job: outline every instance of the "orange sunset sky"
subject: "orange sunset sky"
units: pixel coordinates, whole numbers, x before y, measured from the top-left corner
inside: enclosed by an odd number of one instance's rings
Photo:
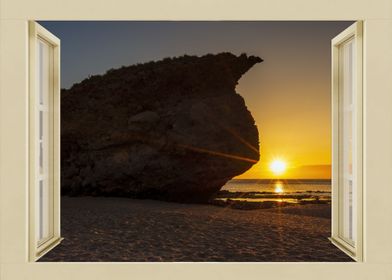
[[[277,178],[269,169],[270,162],[275,158],[280,158],[286,162],[287,170],[278,178],[309,178],[313,179],[330,178],[331,150],[331,103],[330,84],[331,40],[353,22],[333,21],[241,21],[172,21],[140,22],[136,21],[120,22],[54,22],[48,21],[40,23],[62,39],[61,87],[67,88],[91,75],[105,73],[108,69],[165,58],[184,55],[203,55],[210,53],[230,52],[237,55],[244,53],[261,57],[265,61],[256,65],[242,77],[236,89],[244,98],[248,108],[252,113],[259,130],[261,160],[249,170],[236,178]]]
[[[260,161],[249,170],[236,178],[242,179],[269,178],[277,178],[269,168],[270,162],[277,158],[285,161],[288,169],[278,178],[295,179],[303,178],[314,179],[329,179],[331,175],[331,125],[330,116],[331,112],[329,63],[304,62],[301,66],[300,59],[294,64],[285,64],[285,60],[270,62],[266,53],[265,61],[255,66],[240,80],[237,90],[244,98],[248,107],[254,118],[259,131],[260,151]],[[282,76],[286,77],[284,82],[278,80]],[[310,59],[317,60],[316,53]],[[281,63],[281,68],[275,65]],[[329,59],[329,53],[325,56]],[[318,68],[314,69],[315,63]]]

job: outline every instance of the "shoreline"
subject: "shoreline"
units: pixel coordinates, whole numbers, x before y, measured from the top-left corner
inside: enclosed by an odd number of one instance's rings
[[[255,191],[248,192],[221,190],[209,201],[210,204],[222,207],[229,207],[234,209],[247,210],[264,209],[297,205],[304,205],[313,204],[317,205],[322,204],[331,204],[331,192],[325,191],[306,191],[284,192],[280,193],[264,191],[262,192],[253,192]]]

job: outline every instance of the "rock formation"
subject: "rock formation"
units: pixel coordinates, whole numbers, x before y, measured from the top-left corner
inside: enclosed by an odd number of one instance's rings
[[[90,77],[66,90],[62,90],[61,150],[62,194],[74,195],[124,196],[167,200],[183,202],[205,202],[230,179],[244,172],[259,160],[259,150],[258,131],[253,118],[241,96],[234,91],[238,81],[253,65],[262,61],[259,57],[243,55],[236,56],[227,52],[215,55],[195,56],[185,56],[110,70],[105,74]]]

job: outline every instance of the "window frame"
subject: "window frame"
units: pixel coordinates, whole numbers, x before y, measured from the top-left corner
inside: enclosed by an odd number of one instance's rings
[[[43,27],[34,21],[29,21],[29,30],[29,190],[28,194],[29,198],[29,261],[33,262],[37,260],[62,241],[60,234],[61,230],[60,225],[60,124],[60,40]],[[36,198],[36,194],[38,186],[37,181],[38,176],[37,143],[36,135],[38,134],[37,104],[38,94],[36,84],[38,74],[36,69],[38,62],[36,47],[39,40],[44,41],[49,47],[49,74],[48,78],[49,82],[48,102],[49,124],[48,132],[49,136],[49,151],[48,164],[49,168],[48,173],[49,179],[49,228],[50,236],[37,244],[38,239],[36,235],[36,211],[37,205]]]
[[[331,74],[332,104],[332,209],[332,215],[331,242],[355,260],[358,261],[363,261],[363,120],[363,54],[362,50],[363,46],[363,25],[361,21],[357,21],[334,38],[331,42],[331,48],[332,70]],[[356,234],[356,243],[354,244],[345,238],[341,236],[342,224],[341,216],[342,212],[341,206],[342,202],[341,196],[343,187],[340,180],[342,176],[340,168],[340,163],[342,159],[342,149],[340,141],[341,133],[341,120],[340,101],[342,97],[341,88],[341,75],[342,59],[340,55],[340,49],[349,39],[353,39],[355,43],[355,65],[354,69],[355,83],[356,90],[353,97],[353,120],[354,126],[352,131],[353,135],[353,177],[353,182],[355,182],[356,193],[355,200],[356,221],[354,230]]]
[[[263,0],[257,1],[245,0],[241,2],[228,0],[224,5],[217,1],[197,1],[187,0],[170,2],[164,1],[133,1],[119,0],[115,5],[108,1],[83,0],[54,1],[48,0],[0,0],[0,276],[2,280],[28,279],[35,280],[55,279],[60,280],[73,278],[101,280],[108,279],[129,279],[130,275],[138,279],[184,279],[219,279],[236,280],[240,278],[259,279],[261,275],[270,279],[298,279],[305,280],[354,279],[363,280],[367,279],[390,280],[392,273],[392,245],[390,238],[392,231],[392,222],[390,218],[392,190],[387,182],[392,182],[390,158],[392,151],[392,129],[388,120],[392,118],[390,107],[392,103],[392,80],[389,75],[392,71],[392,37],[387,35],[392,31],[392,3],[388,0],[343,0],[336,6],[325,0],[285,0],[279,1]],[[32,263],[28,261],[28,196],[28,149],[28,20],[35,20],[299,20],[359,20],[364,20],[364,185],[364,224],[365,236],[364,251],[365,261],[360,263],[206,263]]]
[[[362,115],[363,81],[362,72],[363,60],[362,47],[363,25],[362,21],[357,21],[336,36],[331,42],[331,64],[332,130],[332,204],[331,234],[330,241],[356,261],[363,261],[363,232],[362,195],[363,191],[362,184]],[[357,142],[355,146],[355,155],[357,169],[354,174],[357,184],[357,219],[356,228],[357,244],[354,245],[340,235],[341,228],[340,191],[341,193],[339,163],[341,159],[339,138],[340,134],[340,112],[339,108],[340,92],[340,73],[341,62],[339,47],[351,38],[355,39],[356,61],[355,69],[357,96],[353,105],[356,113],[355,120],[356,127],[355,131]],[[30,261],[35,261],[59,244],[63,240],[60,236],[60,150],[60,66],[60,40],[39,24],[34,21],[29,21],[29,35],[30,45],[29,50],[30,68],[30,145],[34,148],[35,118],[35,75],[36,59],[35,42],[40,38],[50,44],[53,48],[53,76],[48,78],[53,81],[53,101],[54,117],[57,121],[57,125],[53,125],[54,147],[54,156],[49,161],[58,171],[53,174],[57,187],[54,187],[53,220],[54,236],[36,248],[34,240],[35,232],[34,201],[35,185],[34,172],[35,166],[34,149],[30,149],[30,239]]]

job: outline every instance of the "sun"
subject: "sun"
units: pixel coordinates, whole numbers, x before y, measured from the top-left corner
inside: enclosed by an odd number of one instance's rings
[[[283,174],[286,170],[287,165],[285,161],[281,159],[274,159],[270,164],[270,169],[275,175],[279,175]]]

